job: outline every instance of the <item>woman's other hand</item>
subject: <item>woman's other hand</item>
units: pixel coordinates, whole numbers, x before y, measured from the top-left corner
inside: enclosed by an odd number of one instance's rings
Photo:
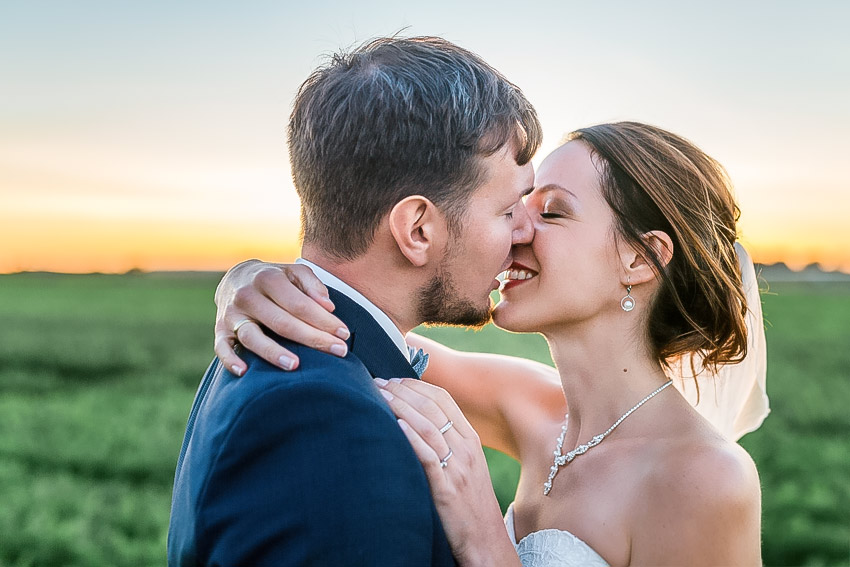
[[[520,561],[509,538],[492,485],[485,457],[478,436],[449,394],[441,388],[414,379],[393,379],[388,381],[376,377],[375,382],[397,417],[400,425],[426,472],[434,501],[454,554],[460,565],[520,565]]]
[[[214,350],[217,356],[232,373],[240,377],[248,367],[236,353],[234,347],[237,342],[272,364],[285,370],[293,370],[300,364],[297,356],[264,334],[261,324],[289,340],[338,356],[345,356],[347,352],[345,341],[349,335],[348,329],[339,319],[331,314],[335,307],[329,298],[327,289],[308,267],[300,264],[272,264],[250,259],[233,267],[225,275],[217,287],[215,301],[217,307]]]

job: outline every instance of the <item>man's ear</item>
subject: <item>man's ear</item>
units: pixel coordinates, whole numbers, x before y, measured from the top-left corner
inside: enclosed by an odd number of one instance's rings
[[[644,256],[642,251],[637,250],[631,246],[621,246],[620,257],[623,268],[623,285],[634,285],[643,283],[653,280],[656,276],[654,264]],[[641,236],[642,240],[652,249],[662,266],[666,266],[672,258],[673,252],[673,243],[668,234],[662,231],[650,231]]]
[[[391,210],[388,216],[389,226],[394,239],[400,251],[413,266],[420,267],[442,255],[447,243],[447,226],[443,213],[428,199],[419,195],[412,195],[398,202]]]

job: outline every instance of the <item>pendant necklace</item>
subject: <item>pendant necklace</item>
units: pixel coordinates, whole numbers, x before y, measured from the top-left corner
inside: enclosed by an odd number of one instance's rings
[[[552,487],[552,482],[560,467],[569,463],[577,456],[585,453],[590,449],[601,443],[606,437],[630,415],[645,403],[672,384],[672,378],[651,393],[620,417],[608,430],[601,434],[595,436],[585,444],[580,445],[563,455],[561,453],[567,429],[567,425],[568,413],[565,417],[565,421],[554,452],[554,462],[550,470],[548,479],[544,484],[544,489],[543,494],[548,495]]]

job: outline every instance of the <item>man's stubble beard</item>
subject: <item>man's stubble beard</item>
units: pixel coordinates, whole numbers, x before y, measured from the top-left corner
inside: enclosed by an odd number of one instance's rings
[[[419,305],[420,319],[426,324],[443,324],[479,328],[491,322],[493,305],[488,295],[487,305],[477,305],[459,294],[450,274],[443,266],[429,283],[424,285],[419,292]]]

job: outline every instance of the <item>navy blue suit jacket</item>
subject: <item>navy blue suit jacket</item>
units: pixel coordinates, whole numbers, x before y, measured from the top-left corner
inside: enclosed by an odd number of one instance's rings
[[[369,313],[344,295],[330,289],[337,315],[350,329],[349,354],[344,360],[282,339],[275,339],[300,356],[300,369],[287,374],[246,351],[239,353],[249,366],[244,376],[236,379],[216,358],[205,374],[194,401],[176,471],[168,539],[169,566],[353,565],[410,566],[455,565],[429,490],[423,470],[394,417],[372,382],[372,377],[417,377],[406,359]]]

